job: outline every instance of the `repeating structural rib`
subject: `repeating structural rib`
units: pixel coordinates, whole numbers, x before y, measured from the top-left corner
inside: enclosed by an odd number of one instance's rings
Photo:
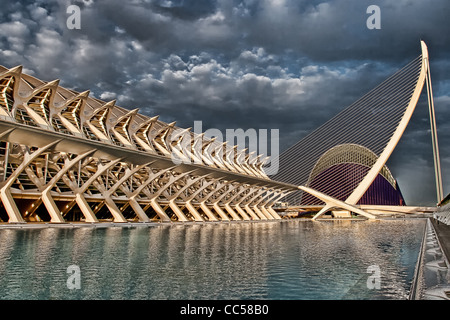
[[[30,165],[36,158],[59,142],[58,140],[48,144],[45,146],[38,149],[31,153],[27,149],[25,153],[24,153],[22,162],[7,179],[2,185],[0,189],[0,197],[2,201],[7,213],[9,216],[9,222],[17,222],[15,223],[25,222],[23,219],[21,214],[15,203],[10,190],[12,185],[26,167]]]
[[[117,222],[136,220],[146,222],[157,218],[160,222],[179,221],[223,221],[256,218],[266,209],[256,209],[261,197],[268,198],[282,186],[295,191],[295,186],[270,180],[261,169],[262,162],[259,157],[250,156],[247,150],[205,137],[204,133],[198,134],[175,126],[175,122],[165,124],[158,116],[150,117],[140,114],[138,109],[130,110],[116,106],[116,99],[108,102],[88,96],[90,91],[77,92],[61,87],[59,79],[47,82],[23,73],[21,65],[10,69],[0,66],[0,195],[4,209],[0,210],[0,220],[9,222],[48,221],[59,223],[75,220],[94,222],[106,220]],[[266,192],[256,192],[261,185],[269,185]]]
[[[90,150],[83,154],[78,155],[74,159],[70,160],[66,157],[64,165],[58,173],[45,185],[44,189],[41,194],[42,200],[49,213],[51,217],[51,222],[64,222],[63,218],[60,211],[51,195],[51,190],[55,185],[71,168],[77,164],[82,160],[87,157],[93,154],[96,150]],[[79,204],[80,208],[85,215],[86,220],[89,222],[95,222],[98,220],[94,218],[92,211],[91,213],[90,207],[86,207],[85,203],[78,200],[77,203]]]

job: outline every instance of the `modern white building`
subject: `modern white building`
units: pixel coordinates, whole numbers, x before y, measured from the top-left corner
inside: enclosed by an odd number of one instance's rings
[[[422,54],[374,89],[286,151],[279,157],[279,172],[270,179],[264,167],[264,161],[248,152],[193,132],[159,120],[157,116],[151,117],[117,106],[114,101],[103,101],[89,96],[89,91],[77,92],[61,87],[58,80],[47,82],[23,73],[21,65],[13,68],[0,67],[0,218],[3,222],[18,223],[41,221],[60,223],[71,221],[97,222],[102,221],[126,222],[135,220],[140,222],[260,220],[281,219],[272,206],[278,200],[294,205],[315,205],[321,207],[314,219],[330,210],[351,212],[370,218],[376,218],[375,214],[363,209],[362,205],[379,205],[402,206],[404,202],[397,184],[386,163],[400,139],[410,119],[425,84],[428,94],[435,160],[438,203],[443,197],[427,47],[422,41]]]
[[[131,111],[117,106],[114,101],[105,102],[89,96],[89,92],[77,92],[61,87],[58,80],[46,82],[23,73],[21,65],[10,69],[0,66],[0,219],[4,222],[22,223],[33,221],[45,221],[56,223],[71,221],[97,222],[102,221],[126,222],[131,221],[216,221],[281,219],[272,208],[273,202],[297,187],[269,179],[262,169],[261,157],[252,157],[243,150],[190,131],[159,120],[158,116],[148,117],[139,113],[137,109]]]

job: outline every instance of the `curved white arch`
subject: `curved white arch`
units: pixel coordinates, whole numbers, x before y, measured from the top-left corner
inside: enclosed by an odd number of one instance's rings
[[[397,145],[405,130],[409,122],[417,104],[427,76],[428,66],[427,62],[428,60],[428,52],[426,44],[421,40],[422,54],[422,65],[419,77],[415,89],[404,114],[394,133],[388,143],[376,162],[369,171],[365,177],[345,201],[347,204],[356,204],[367,190],[383,167]]]
[[[424,84],[427,83],[427,87],[430,111],[430,116],[432,131],[433,147],[435,162],[436,177],[438,200],[439,198],[439,193],[442,188],[439,191],[439,184],[441,183],[439,157],[438,152],[436,130],[434,120],[434,107],[432,104],[432,98],[431,85],[429,77],[429,59],[427,46],[424,41],[421,41],[422,57],[420,73],[413,92],[403,115],[399,123],[381,154],[363,179],[344,202],[338,202],[338,200],[320,193],[315,190],[303,186],[299,186],[300,189],[313,195],[319,198],[326,203],[325,207],[312,219],[314,220],[332,208],[335,207],[343,208],[363,215],[371,219],[374,216],[354,206],[361,198],[381,171],[400,140],[408,124],[415,109],[423,89]]]

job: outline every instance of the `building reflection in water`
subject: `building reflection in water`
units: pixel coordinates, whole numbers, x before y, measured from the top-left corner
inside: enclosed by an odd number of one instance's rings
[[[164,225],[152,227],[73,228],[9,229],[0,230],[0,299],[342,299],[405,299],[408,295],[425,223],[421,218],[408,220],[315,222],[295,220],[280,222],[178,225]],[[81,289],[68,290],[66,283],[69,276],[66,268],[71,265],[78,265],[81,271]],[[366,285],[368,277],[367,268],[372,265],[379,267],[381,274],[381,290],[369,290]]]

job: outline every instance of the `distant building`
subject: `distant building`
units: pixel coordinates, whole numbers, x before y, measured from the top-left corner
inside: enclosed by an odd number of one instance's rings
[[[351,144],[343,144],[335,147],[329,150],[318,160],[309,177],[307,184],[310,188],[321,192],[340,200],[345,201],[366,175],[377,159],[376,155],[368,149],[359,145]],[[357,203],[358,204],[381,205],[393,205],[397,206],[406,205],[398,185],[388,168],[384,166],[370,186]],[[316,205],[318,201],[315,197],[307,193],[302,196],[301,205]]]

